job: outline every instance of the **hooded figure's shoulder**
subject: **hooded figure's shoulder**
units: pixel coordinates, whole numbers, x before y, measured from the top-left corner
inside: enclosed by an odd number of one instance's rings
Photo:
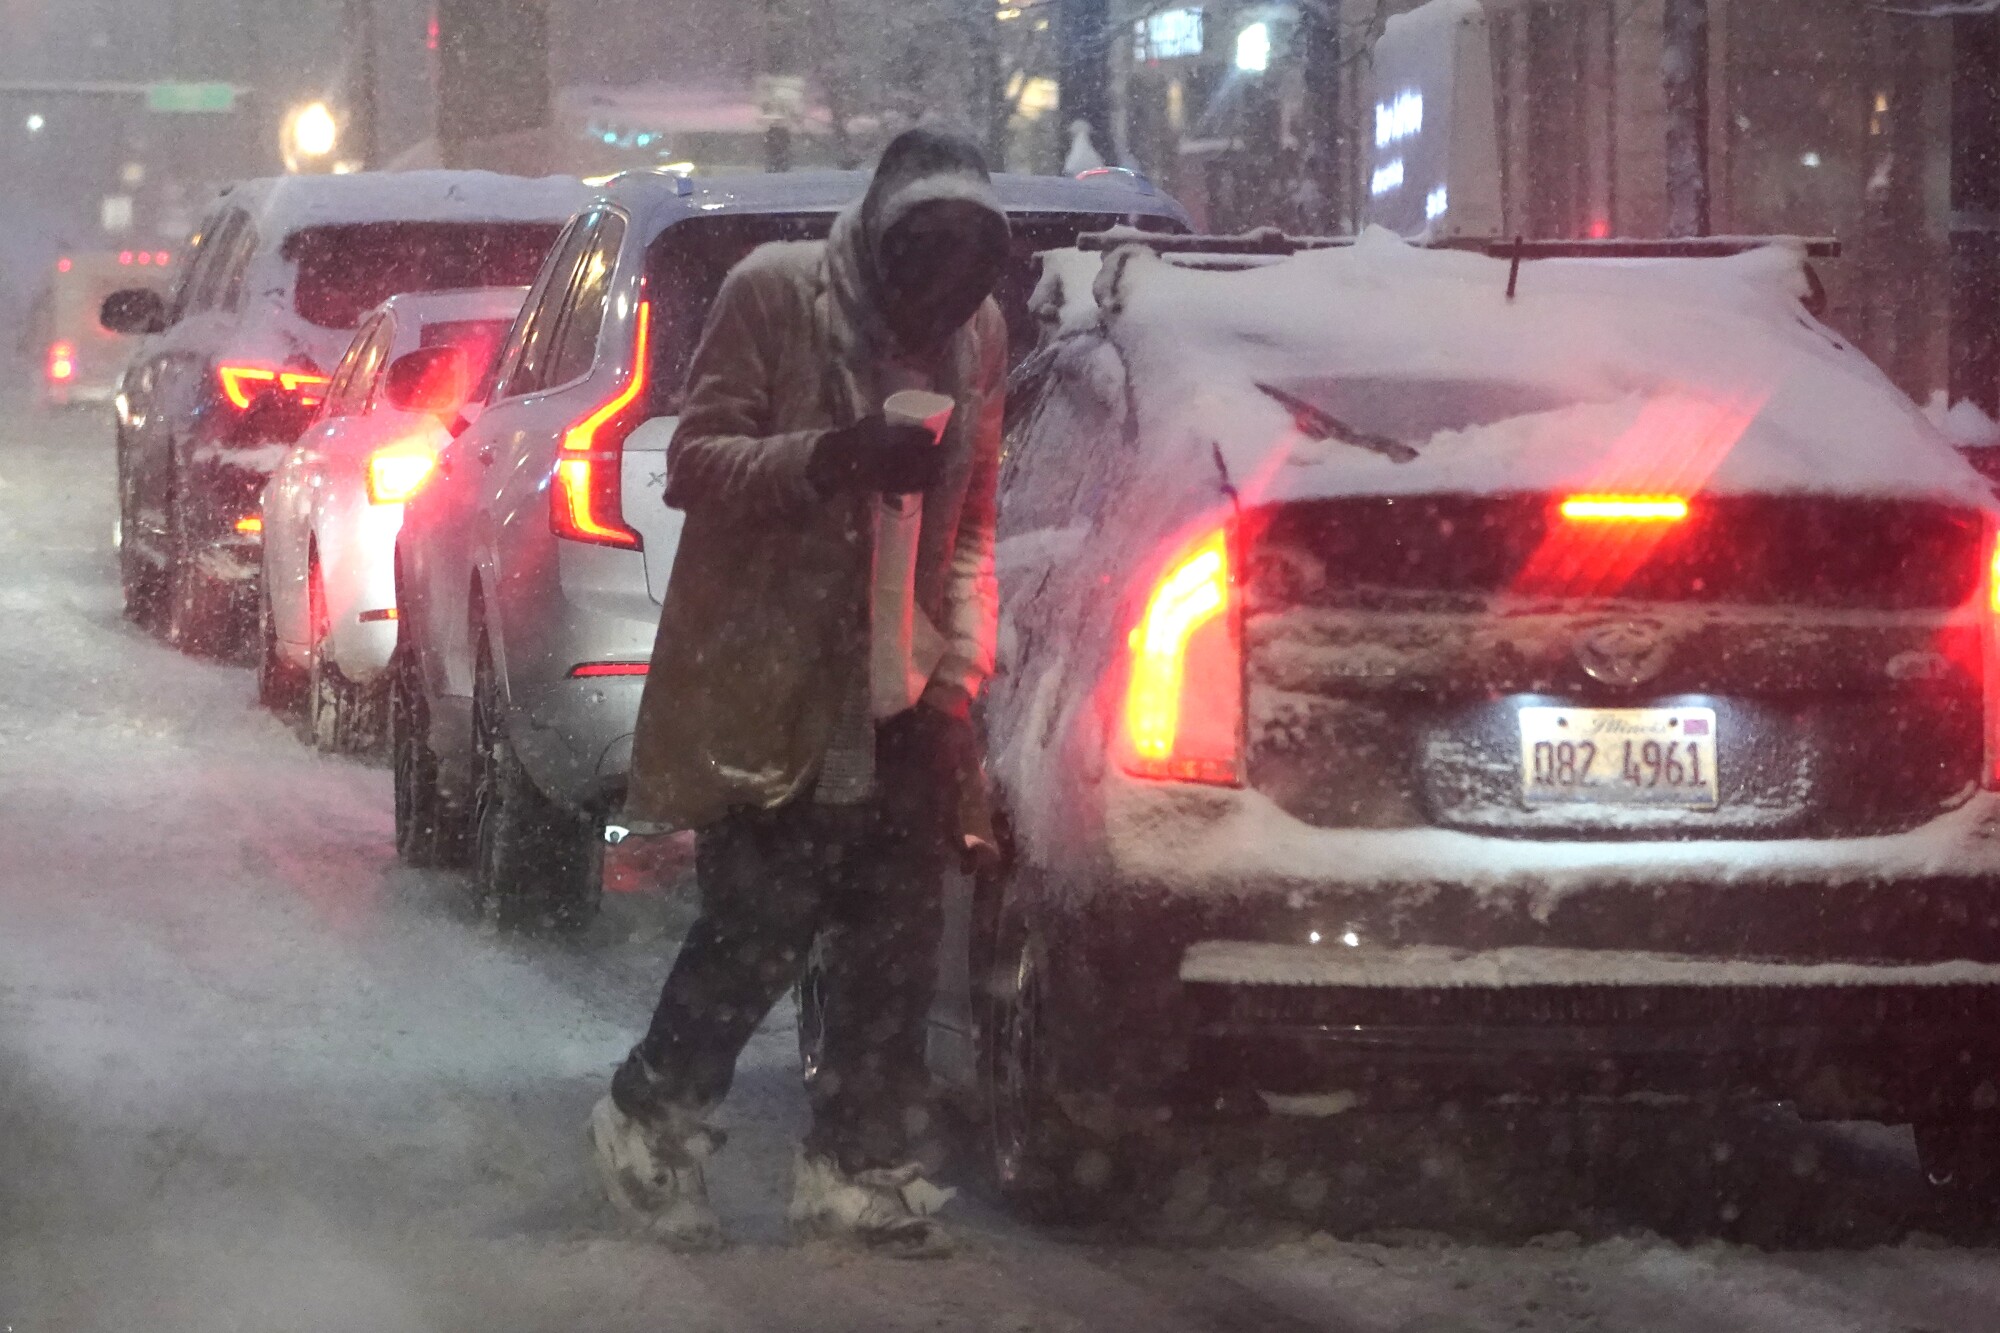
[[[760,245],[739,261],[731,275],[732,279],[760,286],[797,285],[815,284],[820,280],[825,242],[815,241],[772,241]]]

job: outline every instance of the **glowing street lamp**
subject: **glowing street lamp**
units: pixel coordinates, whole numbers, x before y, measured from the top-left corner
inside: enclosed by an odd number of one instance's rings
[[[294,173],[329,169],[332,156],[340,141],[340,125],[326,103],[316,101],[296,108],[286,117],[282,145],[286,168]]]

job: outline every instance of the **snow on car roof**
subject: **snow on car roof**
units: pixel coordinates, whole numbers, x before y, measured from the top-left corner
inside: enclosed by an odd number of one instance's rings
[[[606,194],[641,209],[660,205],[676,212],[834,212],[862,196],[870,178],[869,172],[820,170],[767,174],[677,177],[658,173],[627,173],[607,185]],[[1174,200],[1122,175],[1082,181],[1059,177],[996,173],[991,177],[995,193],[1009,214],[1064,213],[1139,216],[1169,219],[1185,227],[1188,218]]]
[[[1185,491],[1191,477],[1213,487],[1220,466],[1246,502],[1351,494],[1490,493],[1530,491],[1866,493],[1990,505],[1988,489],[1884,375],[1801,306],[1809,286],[1798,247],[1779,243],[1725,259],[1539,260],[1522,266],[1516,299],[1507,299],[1509,262],[1473,253],[1420,248],[1373,228],[1349,248],[1313,251],[1242,271],[1198,271],[1132,248],[1111,256],[1096,279],[1097,317],[1131,375],[1151,485]],[[1070,292],[1042,294],[1069,331],[1088,320]],[[1073,286],[1089,269],[1077,256],[1051,265],[1060,285]]]
[[[272,177],[243,182],[225,191],[224,198],[259,213],[266,229],[290,231],[309,226],[395,221],[565,221],[589,201],[593,193],[578,178],[560,176],[531,178],[476,171],[427,170],[418,171]]]

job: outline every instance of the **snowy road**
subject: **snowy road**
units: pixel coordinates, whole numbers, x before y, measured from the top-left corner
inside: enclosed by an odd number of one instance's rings
[[[315,757],[252,705],[249,673],[183,659],[120,621],[109,535],[114,508],[108,426],[91,417],[49,422],[16,410],[0,425],[0,1330],[325,1330],[1040,1329],[1615,1330],[1975,1330],[2000,1324],[2000,1263],[1987,1228],[1952,1227],[1930,1210],[1901,1132],[1806,1128],[1775,1113],[1718,1124],[1675,1116],[1349,1128],[1339,1144],[1301,1134],[1215,1148],[1160,1215],[1115,1234],[1037,1236],[973,1199],[961,1210],[967,1253],[943,1265],[900,1265],[785,1240],[780,1192],[801,1115],[787,1011],[757,1037],[724,1118],[734,1136],[716,1174],[717,1202],[740,1242],[716,1257],[680,1258],[623,1235],[587,1186],[582,1118],[645,1013],[672,947],[678,904],[622,899],[590,939],[562,946],[486,935],[453,915],[450,877],[401,871],[392,858],[387,775],[377,766]]]

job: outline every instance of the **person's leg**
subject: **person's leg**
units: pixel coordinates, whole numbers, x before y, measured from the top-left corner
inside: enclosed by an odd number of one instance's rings
[[[808,1090],[814,1121],[805,1146],[808,1154],[831,1157],[848,1173],[894,1165],[907,1159],[913,1119],[927,1113],[929,1079],[925,1062],[925,1026],[934,993],[946,854],[945,820],[952,798],[929,721],[912,712],[883,724],[878,743],[876,812],[864,836],[847,848],[829,876],[824,945],[824,1062]]]
[[[796,980],[821,919],[821,896],[810,810],[796,805],[776,811],[731,816],[697,835],[697,875],[702,910],[672,965],[649,1029],[614,1078],[612,1094],[621,1110],[643,1120],[658,1120],[670,1110],[701,1114],[720,1103],[729,1089],[739,1053],[773,1004]]]

